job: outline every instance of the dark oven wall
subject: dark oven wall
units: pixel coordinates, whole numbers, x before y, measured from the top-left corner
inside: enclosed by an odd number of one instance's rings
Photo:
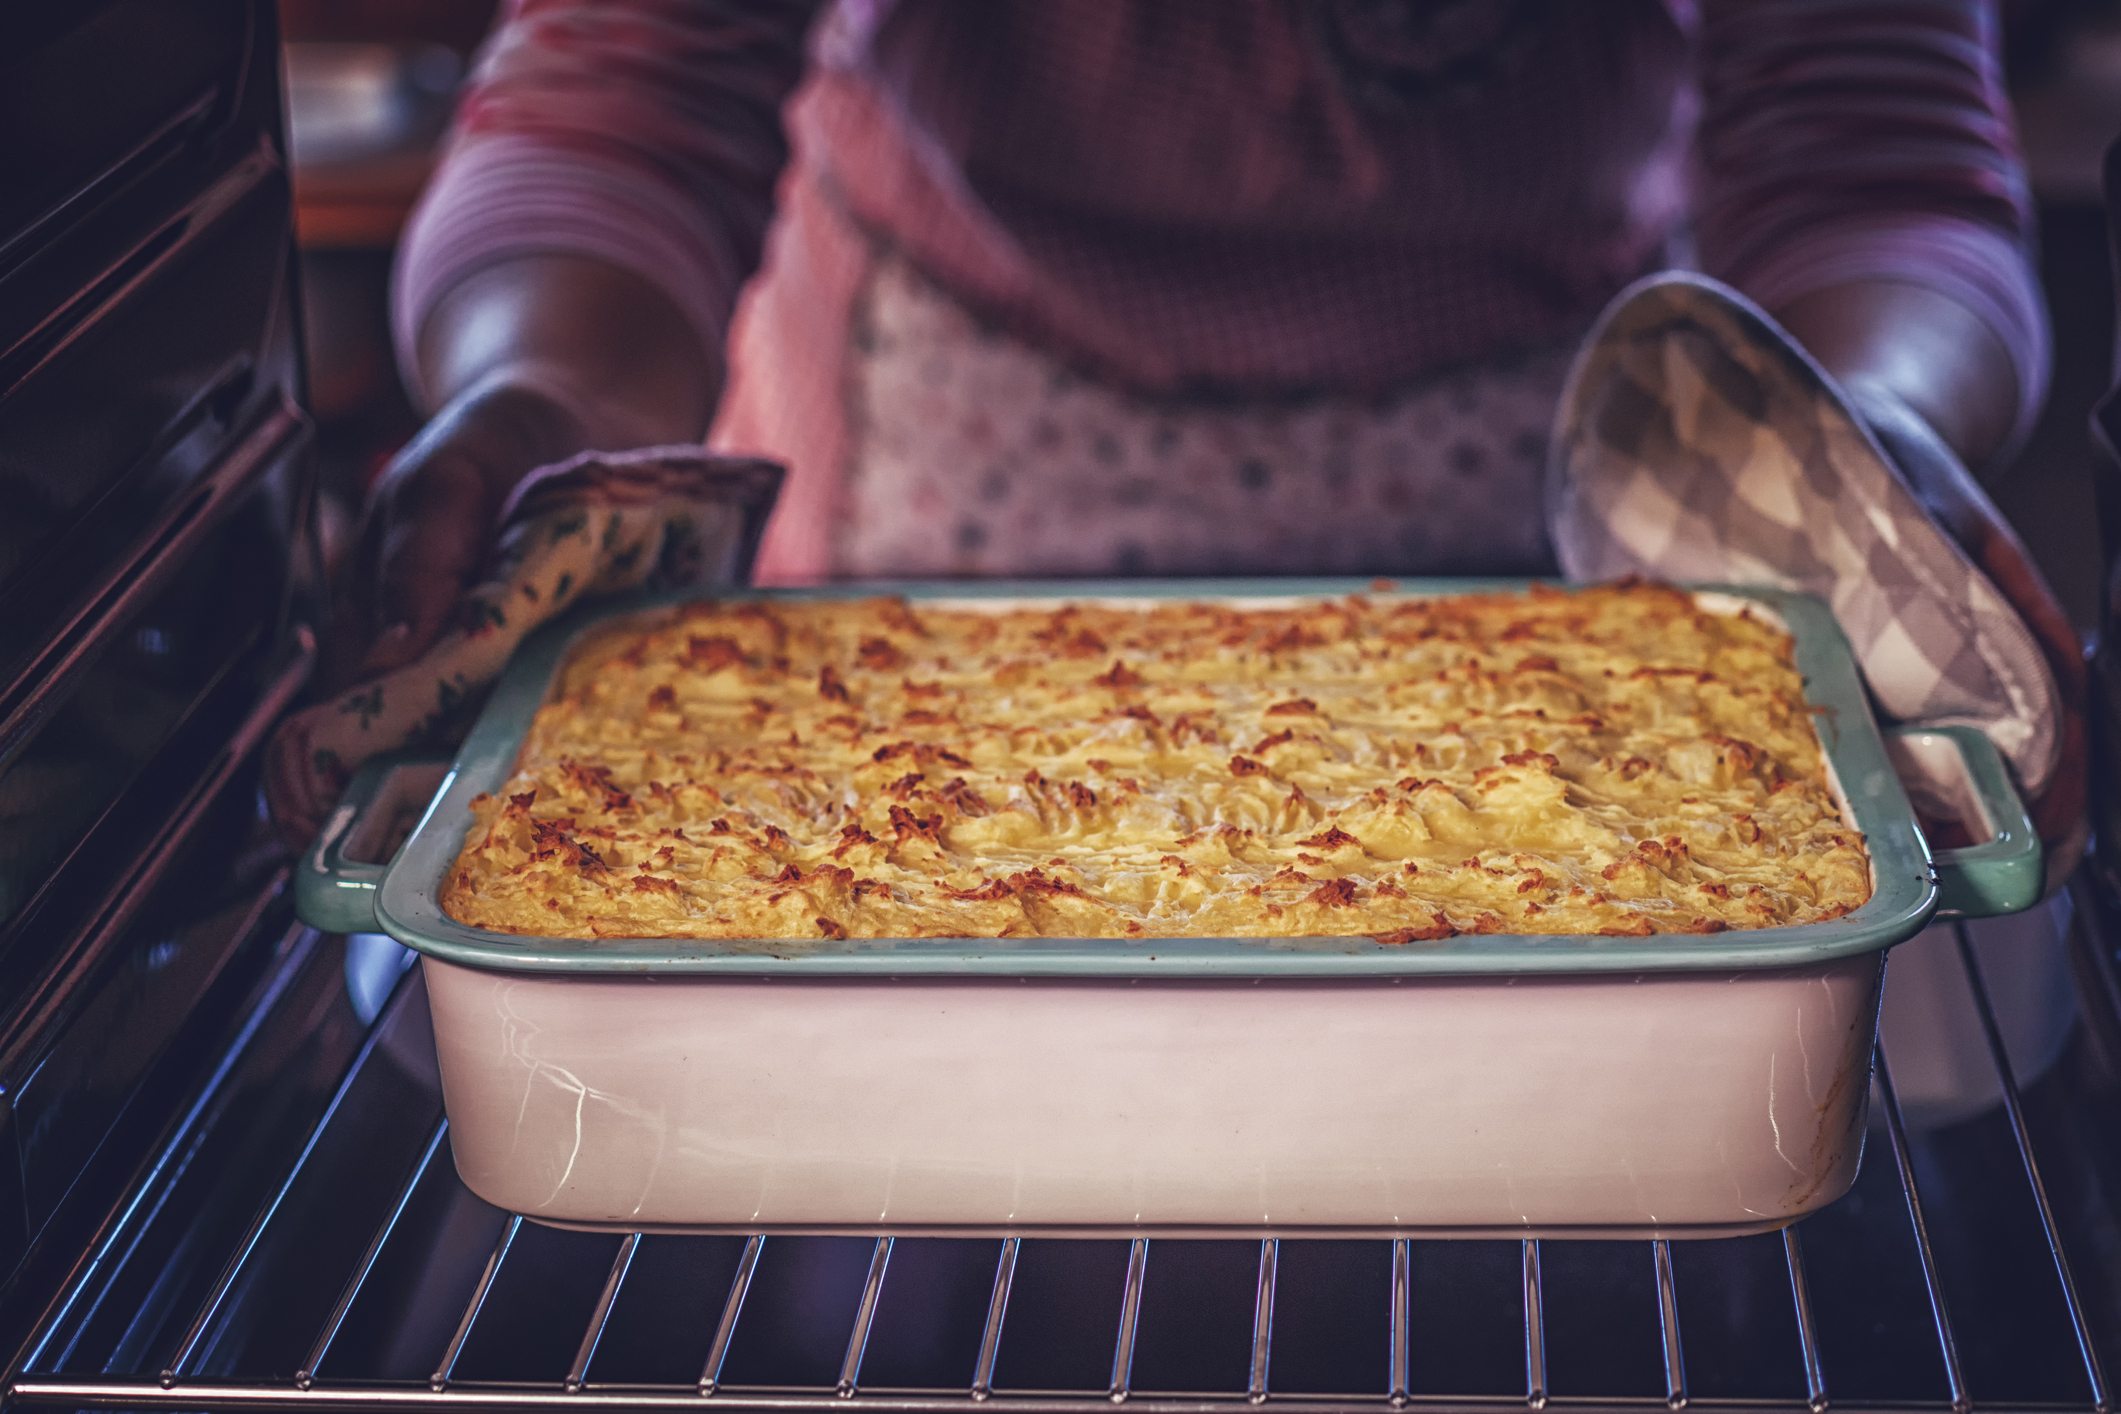
[[[233,877],[255,819],[249,759],[273,712],[299,684],[303,655],[290,604],[306,577],[306,449],[275,17],[266,0],[75,0],[0,8],[0,1293],[229,965],[232,930],[207,921],[244,913],[259,886]]]

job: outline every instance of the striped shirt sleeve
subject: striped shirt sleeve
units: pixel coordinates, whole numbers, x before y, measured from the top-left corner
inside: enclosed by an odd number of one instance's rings
[[[1809,292],[1853,281],[1888,279],[1919,283],[1953,299],[1985,322],[2013,357],[2021,431],[2045,395],[2050,357],[2047,318],[2029,249],[2031,204],[2001,70],[1998,17],[1992,0],[1704,0],[1696,239],[1703,269],[1733,283],[1771,310]]]
[[[416,335],[438,298],[473,271],[514,255],[580,253],[628,269],[661,288],[690,321],[706,347],[719,353],[739,288],[757,265],[787,147],[780,110],[801,76],[815,0],[509,0],[463,96],[442,161],[405,231],[395,275],[393,322],[401,364],[417,391]]]

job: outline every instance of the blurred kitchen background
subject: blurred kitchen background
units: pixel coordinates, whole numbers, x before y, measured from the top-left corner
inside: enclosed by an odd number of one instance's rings
[[[454,95],[497,8],[493,0],[282,0],[313,409],[320,425],[326,544],[339,542],[363,486],[417,425],[392,367],[387,314],[388,272],[397,235],[422,185]],[[1992,494],[2026,536],[2080,625],[2090,628],[2097,613],[2099,551],[2085,426],[2092,404],[2108,383],[2114,348],[2114,302],[2099,181],[2103,149],[2121,130],[2121,0],[2004,0],[2009,69],[2040,214],[2040,256],[2055,329],[2055,372],[2051,402],[2017,456],[1985,474]]]

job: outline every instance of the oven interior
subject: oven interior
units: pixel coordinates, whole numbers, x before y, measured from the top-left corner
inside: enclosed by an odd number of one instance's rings
[[[451,1167],[418,967],[386,938],[324,938],[291,923],[276,897],[252,924],[280,961],[236,1014],[204,1083],[173,1107],[167,1134],[42,1313],[8,1395],[20,1407],[233,1408],[625,1405],[782,1409],[982,1403],[1057,1409],[1311,1407],[1825,1408],[2107,1408],[2121,1334],[2121,1146],[2109,1117],[2121,1092],[2111,904],[2087,883],[2067,898],[2069,1017],[2062,1045],[2012,1045],[1994,999],[2000,954],[1963,926],[1928,934],[1972,1018],[1986,1082],[1954,1108],[1900,1099],[1893,1061],[1930,1043],[1888,1025],[1878,1056],[1866,1164],[1853,1194],[1781,1234],[1713,1242],[1018,1240],[585,1234],[540,1227],[487,1206],[461,1187]]]
[[[267,730],[303,688],[317,612],[304,387],[274,10],[265,0],[84,0],[0,14],[0,413],[0,1408],[924,1408],[976,1402],[1058,1410],[1352,1407],[1815,1410],[2109,1409],[2121,1355],[2121,911],[2090,868],[2051,911],[2046,937],[1946,927],[1893,954],[1865,1163],[1854,1193],[1785,1234],[1720,1242],[1110,1241],[591,1235],[524,1224],[468,1195],[450,1165],[419,969],[388,939],[324,937],[294,922],[284,859],[258,818],[255,761]]]

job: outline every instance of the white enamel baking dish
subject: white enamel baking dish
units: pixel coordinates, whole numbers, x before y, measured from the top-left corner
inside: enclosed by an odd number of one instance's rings
[[[1704,591],[1709,608],[1752,606],[1789,626],[1836,786],[1873,859],[1873,898],[1828,924],[1681,938],[1474,936],[1392,947],[1368,939],[559,941],[471,930],[446,917],[436,898],[469,824],[469,799],[504,783],[530,721],[575,636],[626,605],[547,629],[515,662],[407,840],[388,864],[357,862],[352,845],[411,777],[373,768],[358,779],[305,860],[298,896],[304,918],[329,932],[385,931],[423,954],[455,1161],[467,1186],[496,1205],[556,1225],[634,1230],[1041,1232],[1707,1236],[1788,1224],[1846,1191],[1859,1163],[1885,953],[1946,906],[1973,916],[2029,907],[2041,888],[2040,846],[1994,747],[1971,730],[1901,733],[1898,752],[1944,759],[1990,838],[1954,852],[1928,850],[1832,617],[1817,601],[1770,591]],[[1317,596],[1362,590],[1355,582],[1214,581],[1116,585],[890,586],[935,601]],[[1435,594],[1499,585],[1416,581],[1396,592]]]

